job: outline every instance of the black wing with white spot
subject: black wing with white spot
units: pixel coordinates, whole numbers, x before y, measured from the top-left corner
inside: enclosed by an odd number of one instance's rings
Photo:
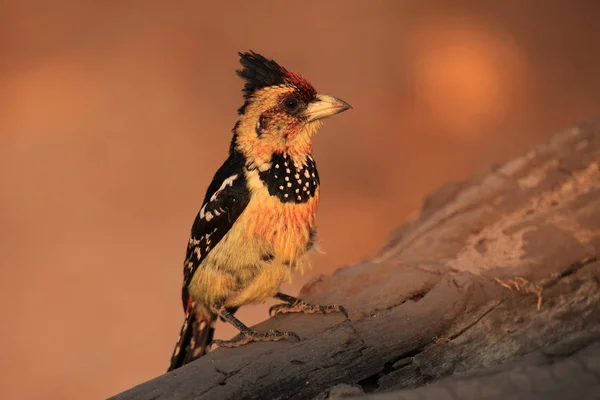
[[[192,227],[184,265],[184,279],[182,291],[182,296],[184,311],[188,305],[188,286],[195,272],[205,257],[220,241],[226,235],[247,205],[250,199],[250,195],[243,170],[245,163],[244,156],[238,152],[233,152],[228,159],[216,173],[206,193],[205,199]]]

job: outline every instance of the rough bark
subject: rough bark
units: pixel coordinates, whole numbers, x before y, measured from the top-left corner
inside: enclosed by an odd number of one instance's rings
[[[219,349],[184,367],[117,395],[114,399],[280,399],[333,398],[347,395],[417,388],[449,376],[492,366],[537,351],[558,342],[600,333],[600,130],[600,123],[590,123],[558,134],[522,156],[461,183],[444,186],[427,199],[419,216],[400,227],[381,251],[371,259],[312,281],[303,288],[301,297],[320,304],[341,303],[349,309],[349,320],[340,315],[284,315],[261,323],[256,328],[260,331],[272,328],[297,332],[303,340],[252,344],[236,349]],[[395,397],[411,395],[404,390]],[[419,390],[436,389],[434,384]]]
[[[361,398],[371,400],[495,400],[518,399],[537,400],[600,399],[600,335],[596,333],[586,333],[560,342],[511,361],[465,374],[457,374],[432,384],[417,389],[369,395]],[[329,389],[330,399],[352,393],[363,394],[357,386],[339,386]]]

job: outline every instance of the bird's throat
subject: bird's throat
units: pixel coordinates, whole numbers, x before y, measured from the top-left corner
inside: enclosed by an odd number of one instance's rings
[[[267,169],[260,171],[259,174],[260,179],[267,188],[271,196],[277,196],[281,202],[305,203],[313,197],[314,197],[320,183],[315,161],[310,155],[306,155],[304,159],[300,162],[295,161],[293,157],[286,153],[274,153]]]

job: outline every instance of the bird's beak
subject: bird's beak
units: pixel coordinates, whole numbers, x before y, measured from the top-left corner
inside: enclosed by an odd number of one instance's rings
[[[349,104],[342,100],[328,95],[318,94],[314,100],[309,103],[304,113],[305,116],[308,122],[310,122],[332,116],[352,108]]]

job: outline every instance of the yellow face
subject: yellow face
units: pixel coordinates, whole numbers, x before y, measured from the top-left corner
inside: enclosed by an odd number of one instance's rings
[[[274,153],[286,153],[300,162],[305,156],[311,152],[311,140],[321,125],[322,119],[346,110],[351,107],[346,103],[333,97],[317,94],[312,87],[308,88],[291,84],[265,87],[257,91],[246,104],[236,126],[236,148],[258,166],[270,161],[271,157]]]

